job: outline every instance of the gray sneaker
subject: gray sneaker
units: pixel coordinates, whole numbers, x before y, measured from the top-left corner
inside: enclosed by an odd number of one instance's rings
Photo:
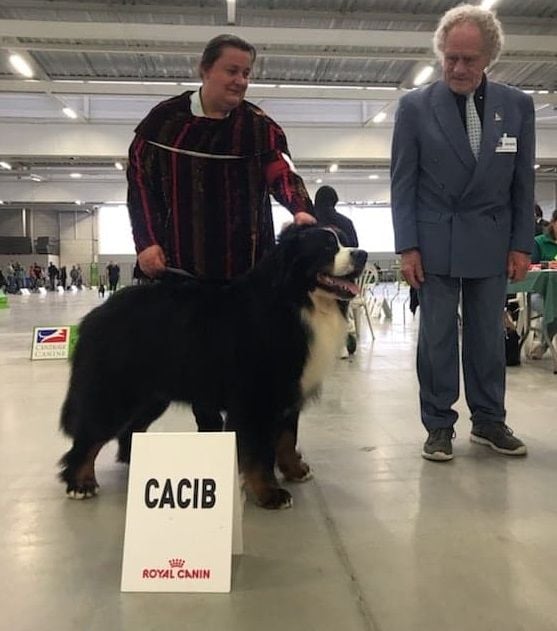
[[[493,422],[495,423],[479,424],[473,425],[470,436],[470,440],[475,443],[489,446],[494,450],[502,454],[515,456],[520,455],[526,455],[527,451],[526,445],[518,438],[513,435],[512,429],[502,422]]]
[[[422,457],[429,460],[438,461],[448,461],[453,459],[452,440],[455,436],[453,427],[449,427],[447,428],[440,428],[429,430],[428,438],[423,446]]]

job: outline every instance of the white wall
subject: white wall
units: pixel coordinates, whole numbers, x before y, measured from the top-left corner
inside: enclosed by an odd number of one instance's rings
[[[536,183],[535,193],[537,202],[543,210],[545,219],[549,219],[554,209],[557,209],[557,182],[546,181]]]

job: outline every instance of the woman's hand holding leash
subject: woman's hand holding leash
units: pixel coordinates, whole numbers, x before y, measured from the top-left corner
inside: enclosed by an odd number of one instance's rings
[[[166,262],[166,258],[163,249],[158,245],[152,245],[141,251],[138,255],[138,261],[141,271],[150,278],[154,278],[165,272]]]

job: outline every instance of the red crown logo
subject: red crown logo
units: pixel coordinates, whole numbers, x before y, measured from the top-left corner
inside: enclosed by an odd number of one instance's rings
[[[169,559],[169,563],[171,568],[182,568],[185,564],[185,559],[174,558],[173,559]]]

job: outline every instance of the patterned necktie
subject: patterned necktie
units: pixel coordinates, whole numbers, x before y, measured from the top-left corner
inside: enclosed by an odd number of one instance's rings
[[[474,92],[466,96],[466,122],[467,132],[471,149],[477,161],[479,155],[482,132],[481,122],[475,106],[474,97]]]

